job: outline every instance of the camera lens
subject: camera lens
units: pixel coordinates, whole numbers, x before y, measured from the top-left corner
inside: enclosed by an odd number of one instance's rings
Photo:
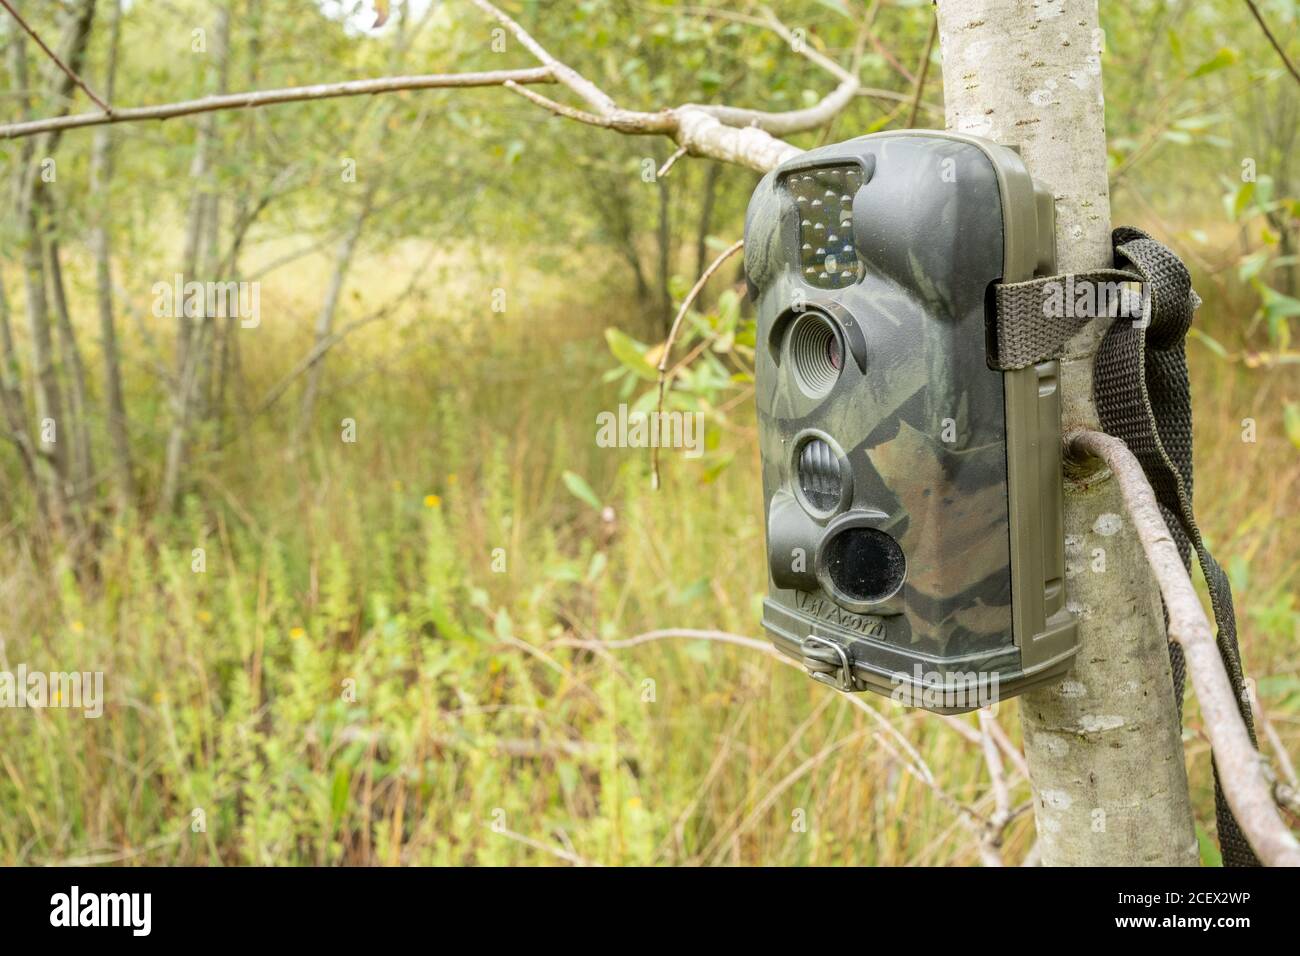
[[[856,602],[876,602],[893,595],[902,585],[906,570],[906,560],[901,548],[891,536],[879,530],[862,527],[850,527],[834,535],[824,546],[825,568],[835,589],[845,597]]]

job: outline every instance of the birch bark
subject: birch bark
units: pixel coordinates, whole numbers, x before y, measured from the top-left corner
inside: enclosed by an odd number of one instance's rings
[[[1080,621],[1081,649],[1069,679],[1021,697],[1020,708],[1043,864],[1050,865],[1197,865],[1198,856],[1159,592],[1114,481],[1107,472],[1066,479],[1065,519],[1068,604]],[[1097,0],[938,0],[938,10],[947,124],[950,129],[1017,146],[1034,180],[1047,184],[1056,196],[1058,265],[1060,272],[1084,271],[1111,263],[1110,225],[1101,65],[1104,36],[1099,28]],[[1092,362],[1107,320],[1094,321],[1071,341],[1062,362],[1063,429],[1099,427],[1092,399]]]

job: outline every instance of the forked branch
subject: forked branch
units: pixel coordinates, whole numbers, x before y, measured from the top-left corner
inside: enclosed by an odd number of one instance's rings
[[[688,104],[652,111],[625,110],[595,84],[552,54],[515,20],[487,0],[472,0],[477,7],[503,25],[541,65],[528,69],[378,78],[215,96],[167,104],[111,110],[73,73],[68,76],[102,107],[103,111],[0,125],[0,139],[12,139],[54,131],[116,123],[166,119],[215,111],[261,107],[275,104],[421,89],[502,86],[557,116],[630,135],[662,135],[673,139],[686,154],[711,158],[765,172],[802,151],[776,137],[823,126],[862,92],[855,69],[848,70],[817,51],[792,46],[840,80],[836,88],[811,108],[782,112],[769,112],[714,105]],[[583,102],[582,108],[566,104],[524,87],[550,83],[562,84]],[[794,34],[771,15],[761,23],[792,42]]]
[[[765,172],[803,151],[776,136],[820,127],[845,108],[860,90],[855,71],[849,71],[817,52],[805,54],[841,80],[837,88],[816,105],[807,109],[780,113],[689,103],[652,112],[623,109],[595,84],[550,53],[516,21],[489,0],[471,0],[479,8],[506,28],[530,53],[551,70],[556,79],[584,102],[587,109],[574,108],[528,90],[510,87],[513,91],[558,116],[631,135],[664,135],[674,140],[687,154],[711,158]],[[790,32],[774,18],[763,23],[789,39]]]
[[[106,113],[111,113],[111,107],[89,87],[79,74],[70,67],[54,50],[50,48],[40,36],[26,21],[12,5],[9,0],[0,0],[0,4],[32,39],[52,62],[56,65],[75,86],[79,88],[98,106]]]

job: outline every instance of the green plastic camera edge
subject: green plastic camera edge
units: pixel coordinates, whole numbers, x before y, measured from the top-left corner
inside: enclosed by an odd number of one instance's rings
[[[1004,689],[1012,695],[1066,673],[1078,648],[1078,624],[1066,606],[1065,579],[1060,376],[1059,361],[1053,360],[1029,368],[1004,371],[1011,576],[1014,639],[1021,656],[1020,673]],[[1004,229],[1004,283],[1016,282],[1056,273],[1054,196],[1043,186],[1034,183],[1015,147],[1005,147],[978,137],[939,131],[899,131],[900,135],[929,135],[967,143],[982,150],[995,170],[1002,206]]]

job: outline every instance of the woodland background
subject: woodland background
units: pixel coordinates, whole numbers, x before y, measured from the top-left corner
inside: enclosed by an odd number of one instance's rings
[[[664,489],[651,491],[647,452],[596,447],[597,412],[654,401],[653,367],[680,298],[717,253],[739,237],[755,173],[686,157],[657,178],[672,144],[573,125],[498,89],[412,92],[73,131],[59,137],[0,141],[0,333],[6,437],[0,451],[0,669],[104,670],[108,698],[101,720],[65,710],[0,711],[0,863],[449,864],[575,863],[956,864],[1034,860],[1029,787],[1016,757],[1016,702],[1002,704],[992,727],[835,695],[755,647],[674,636],[592,648],[662,629],[690,628],[758,637],[764,543],[750,379],[753,327],[735,259],[714,279],[676,348],[670,406],[707,413],[708,451],[699,459],[664,453]],[[1101,4],[1113,222],[1142,226],[1181,252],[1205,301],[1189,346],[1195,401],[1198,517],[1235,584],[1244,659],[1268,726],[1264,746],[1284,774],[1300,748],[1300,378],[1291,330],[1299,314],[1298,87],[1243,3],[1138,1]],[[98,0],[16,4],[114,104],[141,105],[233,91],[396,74],[533,66],[513,38],[494,51],[494,24],[467,2],[395,4],[378,30],[373,6],[348,0]],[[815,102],[834,82],[739,3],[506,2],[540,41],[631,107],[696,101],[788,110]],[[868,6],[875,14],[859,73],[869,89],[827,129],[793,137],[802,146],[908,125],[942,127],[942,93],[929,2],[822,0],[772,8],[811,47],[847,65]],[[0,123],[93,108],[1,12]],[[260,282],[260,326],[222,320],[192,325],[154,316],[154,283],[193,278]],[[1216,862],[1208,750],[1189,696],[1185,737],[1205,862]],[[1257,4],[1285,48],[1298,52],[1296,2]],[[57,406],[55,448],[40,449],[40,418]]]

